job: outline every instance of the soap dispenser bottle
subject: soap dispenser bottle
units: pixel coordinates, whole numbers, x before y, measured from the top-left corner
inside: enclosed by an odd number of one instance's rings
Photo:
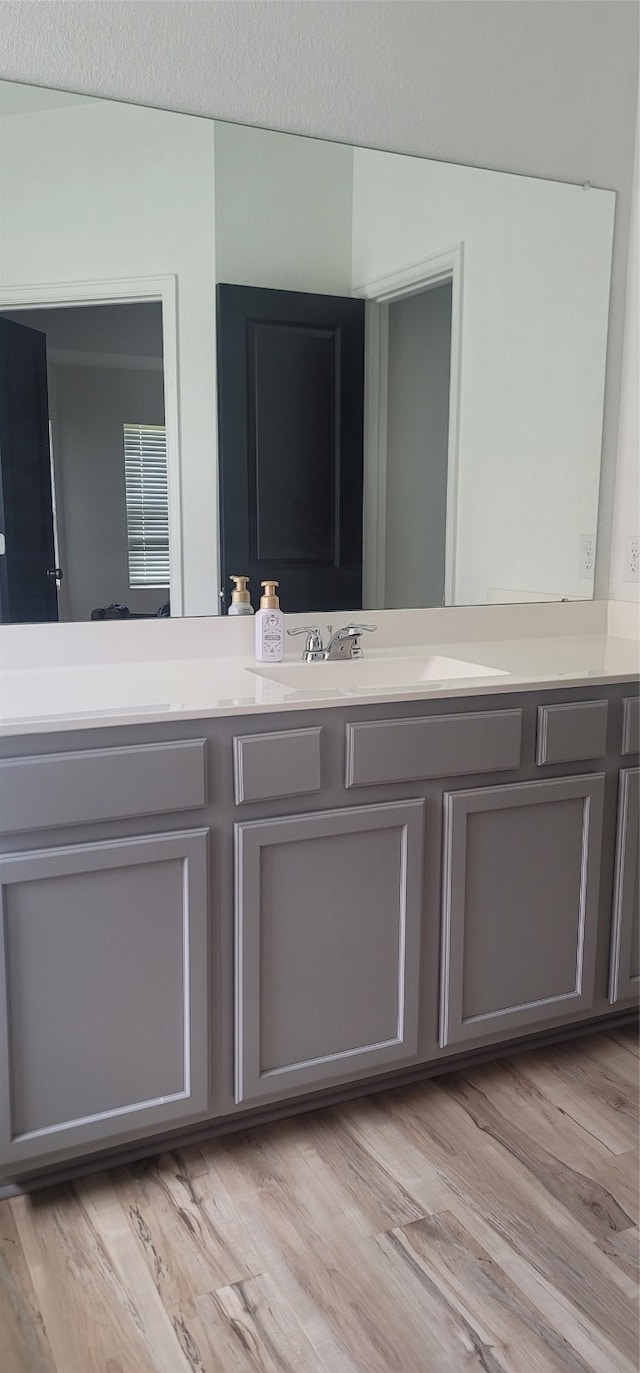
[[[265,589],[260,601],[260,607],[255,617],[255,653],[257,662],[281,662],[284,655],[284,618],[279,606],[279,600],[275,590],[280,584],[276,581],[264,581],[260,584]]]
[[[231,602],[228,608],[228,615],[237,615],[250,616],[254,614],[253,608],[251,605],[247,585],[249,579],[245,576],[239,576],[231,575],[230,580],[235,584],[231,597]]]

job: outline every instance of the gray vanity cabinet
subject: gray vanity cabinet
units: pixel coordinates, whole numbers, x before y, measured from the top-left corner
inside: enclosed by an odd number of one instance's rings
[[[640,992],[638,932],[640,779],[637,754],[640,713],[628,683],[609,687],[427,702],[348,703],[324,710],[181,722],[152,724],[6,741],[0,771],[0,1178],[15,1180],[67,1168],[85,1156],[160,1148],[192,1129],[298,1107],[301,1097],[394,1077],[395,1070],[428,1073],[458,1056],[630,1012]]]
[[[147,1135],[207,1114],[209,1099],[207,1060],[208,830],[193,829],[7,853],[0,860],[2,923],[0,946],[0,984],[7,992],[0,1000],[0,1171],[13,1177],[24,1167]]]
[[[415,800],[330,810],[235,825],[236,857],[236,1102],[247,1104],[279,1099],[416,1061],[418,1034],[418,981],[423,853],[423,800]]]
[[[588,1014],[594,1003],[604,774],[591,775],[456,791],[445,793],[445,813],[440,1031],[440,1046],[471,1044],[499,1031],[506,1037],[554,1019]]]
[[[613,1004],[626,1001],[637,1002],[640,997],[640,942],[639,935],[640,913],[640,857],[639,853],[640,809],[640,768],[622,769],[620,776],[615,869],[609,995],[609,1001]]]

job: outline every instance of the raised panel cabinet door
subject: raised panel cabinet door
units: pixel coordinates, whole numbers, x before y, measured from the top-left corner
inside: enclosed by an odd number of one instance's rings
[[[445,795],[440,1033],[441,1046],[474,1042],[503,1031],[505,1038],[546,1021],[587,1012],[594,1001],[604,775],[595,775],[468,790]]]
[[[221,587],[226,602],[230,576],[240,569],[249,577],[254,598],[263,579],[275,577],[280,583],[284,611],[316,613],[330,605],[334,610],[352,611],[362,604],[363,454],[365,303],[351,297],[221,283],[216,288],[218,397],[219,512]]]
[[[613,1004],[619,1001],[638,1000],[640,992],[640,861],[639,848],[640,812],[640,768],[622,770],[620,775],[612,929],[609,1000]]]
[[[160,1130],[167,1125],[205,1116],[208,1109],[207,1020],[207,830],[201,829],[9,855],[0,860],[2,907],[0,989],[0,1171],[18,1177],[21,1167]]]
[[[241,1103],[284,1097],[411,1061],[417,1054],[418,1012],[418,971],[423,853],[423,800],[327,811],[236,825],[236,1100]]]

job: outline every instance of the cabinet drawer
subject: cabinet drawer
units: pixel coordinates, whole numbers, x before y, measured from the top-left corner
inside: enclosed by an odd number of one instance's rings
[[[623,703],[623,720],[622,743],[621,751],[623,755],[640,753],[640,698],[624,698]]]
[[[88,750],[0,761],[0,794],[2,798],[0,829],[3,833],[26,831],[113,819],[174,812],[204,806],[206,798],[206,740],[199,740]]]
[[[522,717],[521,710],[503,710],[391,721],[369,722],[347,725],[346,787],[398,782],[512,769],[520,765]]]
[[[607,718],[608,704],[606,700],[538,706],[536,760],[539,765],[598,758],[606,755]]]
[[[239,804],[314,792],[320,789],[320,743],[321,727],[234,737],[233,741],[235,802]]]

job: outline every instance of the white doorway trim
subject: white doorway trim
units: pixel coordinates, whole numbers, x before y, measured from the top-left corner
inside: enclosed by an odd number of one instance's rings
[[[385,603],[387,453],[388,344],[389,305],[393,302],[433,288],[449,280],[452,285],[452,310],[445,551],[444,605],[455,605],[459,438],[463,264],[463,246],[462,241],[447,250],[354,288],[354,295],[366,301],[365,330],[364,504],[363,519],[363,604],[381,609]]]
[[[122,304],[160,302],[162,307],[163,351],[169,516],[170,592],[171,616],[183,616],[184,610],[182,499],[180,448],[177,325],[177,280],[175,275],[146,277],[6,287],[0,287],[0,309],[11,310],[53,307],[62,308],[78,305]]]

